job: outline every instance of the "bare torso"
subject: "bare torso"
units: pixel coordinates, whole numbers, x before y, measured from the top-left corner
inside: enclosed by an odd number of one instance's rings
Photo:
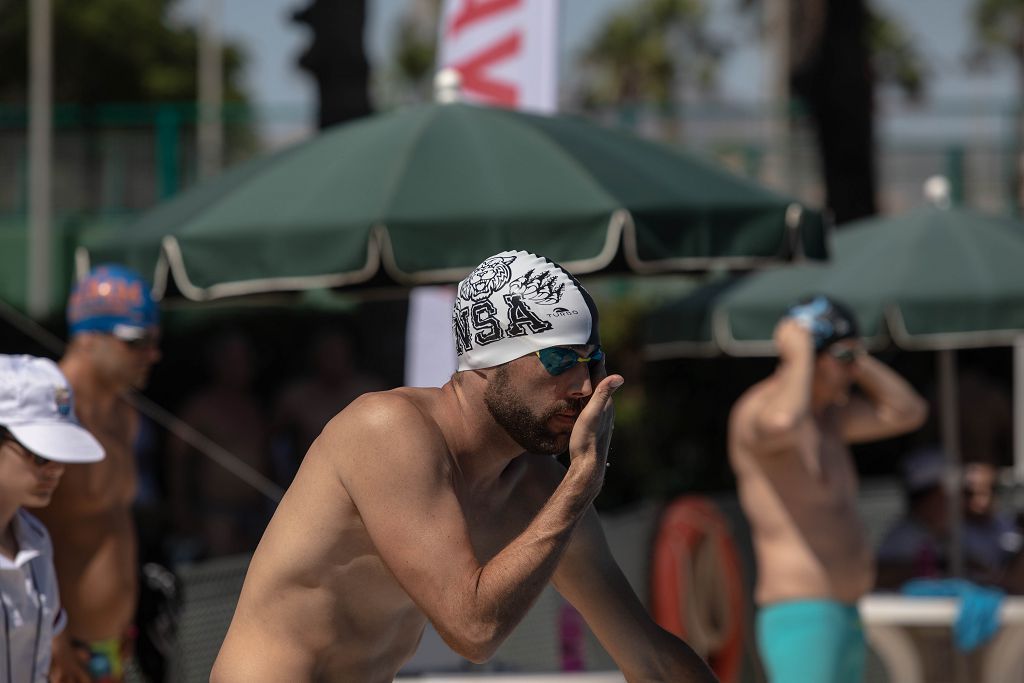
[[[68,632],[73,639],[89,642],[123,636],[134,619],[137,597],[137,547],[131,508],[136,492],[136,467],[132,447],[137,428],[137,415],[125,402],[116,399],[107,410],[83,397],[76,386],[76,411],[80,421],[103,445],[107,456],[98,463],[68,465],[49,506],[37,511],[50,532],[55,550],[55,562],[62,601],[68,614]]]
[[[873,581],[873,563],[870,549],[856,509],[857,474],[848,448],[841,438],[835,416],[830,412],[800,425],[794,451],[763,453],[756,441],[744,438],[742,423],[751,419],[766,398],[765,385],[761,384],[748,391],[737,404],[730,422],[730,460],[737,477],[741,504],[751,525],[758,566],[758,577],[755,597],[759,605],[797,599],[833,599],[851,604],[871,588]]]
[[[360,459],[380,457],[374,452],[335,452],[320,438],[314,443],[262,539],[251,564],[230,629],[211,678],[219,683],[291,680],[300,681],[352,681],[390,683],[403,663],[414,654],[427,620],[384,563],[344,485],[346,469],[360,466]],[[548,457],[524,455],[512,461],[497,481],[485,487],[469,487],[454,467],[449,478],[463,509],[473,547],[480,561],[486,561],[525,527],[551,491],[550,467],[558,467]],[[429,420],[436,422],[441,406],[438,390],[394,390],[414,402]],[[448,453],[440,429],[418,431],[413,437],[422,440],[424,457],[445,459]]]

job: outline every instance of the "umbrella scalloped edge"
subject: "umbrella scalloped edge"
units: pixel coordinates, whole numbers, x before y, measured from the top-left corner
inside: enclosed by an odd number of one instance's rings
[[[396,284],[410,286],[458,282],[477,264],[406,272],[398,264],[386,224],[373,226],[369,236],[364,266],[348,272],[298,276],[273,277],[223,282],[204,287],[196,284],[189,275],[182,250],[176,237],[169,235],[163,237],[153,275],[153,297],[159,300],[165,297],[171,276],[183,297],[193,301],[206,301],[224,298],[275,292],[323,288],[334,288],[363,283],[373,278],[382,269]],[[800,253],[799,227],[803,210],[799,204],[793,202],[786,209],[786,234],[782,252],[774,257],[735,256],[681,257],[646,260],[639,255],[636,227],[632,216],[627,209],[616,209],[609,218],[604,243],[598,253],[589,258],[560,261],[561,265],[574,274],[588,274],[602,270],[611,264],[621,246],[626,264],[634,272],[641,275],[699,270],[715,267],[727,269],[748,269],[775,263],[781,258]],[[75,252],[76,268],[79,278],[90,269],[90,253],[81,245]],[[744,352],[739,355],[770,355],[758,350]]]

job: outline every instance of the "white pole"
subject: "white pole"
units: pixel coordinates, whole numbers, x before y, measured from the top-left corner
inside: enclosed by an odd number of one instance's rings
[[[1014,347],[1014,373],[1013,390],[1014,430],[1014,466],[1015,484],[1024,484],[1024,334],[1015,338]]]
[[[217,174],[223,165],[223,123],[222,116],[223,94],[223,53],[219,28],[223,0],[205,0],[204,10],[199,31],[198,60],[198,89],[199,117],[197,134],[199,178],[207,178]]]
[[[30,315],[37,318],[45,316],[51,304],[52,156],[53,121],[52,110],[52,13],[51,0],[30,0],[29,88],[30,111],[29,126],[29,239],[28,243],[27,306]]]

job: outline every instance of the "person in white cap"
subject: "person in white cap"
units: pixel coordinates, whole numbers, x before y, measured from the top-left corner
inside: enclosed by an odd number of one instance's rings
[[[403,388],[363,395],[334,417],[310,448],[255,552],[228,632],[210,676],[214,683],[249,683],[322,680],[391,683],[404,662],[414,654],[428,619],[455,652],[477,663],[490,658],[550,582],[578,609],[629,681],[709,682],[715,678],[704,662],[683,642],[655,625],[609,553],[592,501],[602,488],[614,415],[611,397],[624,378],[605,374],[595,302],[568,272],[545,258],[516,250],[489,257],[461,283],[452,318],[460,369],[442,388]],[[569,450],[568,470],[551,457]]]
[[[3,640],[0,644],[0,681],[12,683],[39,683],[49,680],[52,642],[64,628],[66,617],[61,608],[49,534],[43,525],[23,508],[40,508],[48,505],[67,463],[86,463],[100,461],[104,456],[104,449],[77,421],[74,415],[70,385],[51,360],[29,356],[0,355],[0,609]]]

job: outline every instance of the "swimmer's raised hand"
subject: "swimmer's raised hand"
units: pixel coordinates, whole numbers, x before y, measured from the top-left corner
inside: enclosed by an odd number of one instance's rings
[[[579,416],[573,428],[569,444],[569,452],[571,460],[571,468],[582,468],[594,478],[598,489],[602,483],[614,421],[614,407],[611,395],[623,384],[624,380],[621,375],[613,374],[602,379],[595,389],[589,401]]]
[[[806,324],[794,318],[784,318],[777,325],[774,331],[773,338],[774,343],[781,359],[789,360],[814,354],[814,342],[812,334]]]

